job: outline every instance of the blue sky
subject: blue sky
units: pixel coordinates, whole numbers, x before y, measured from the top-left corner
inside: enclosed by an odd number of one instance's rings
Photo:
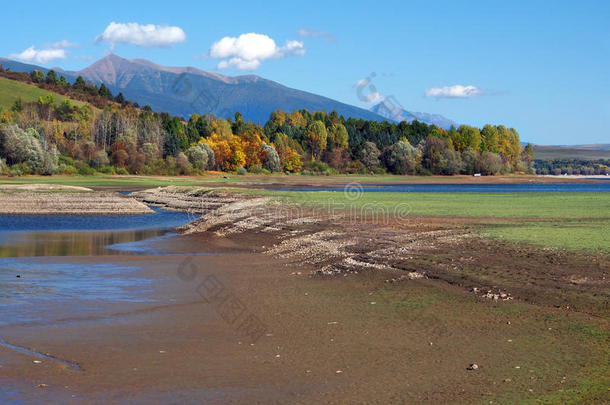
[[[232,75],[253,73],[295,88],[309,91],[362,107],[371,107],[357,95],[357,83],[366,78],[379,94],[375,95],[368,86],[361,92],[378,99],[388,96],[408,110],[441,114],[458,122],[480,126],[488,122],[515,127],[523,140],[543,144],[610,143],[610,1],[375,1],[354,1],[342,4],[328,1],[286,2],[266,1],[196,3],[177,1],[169,2],[106,1],[96,6],[80,1],[54,5],[48,2],[9,2],[3,6],[3,22],[0,26],[0,56],[25,59],[48,67],[57,66],[70,70],[80,70],[111,51],[125,58],[144,58],[168,66],[191,66]],[[138,25],[108,27],[111,22]],[[153,23],[152,34],[141,27]],[[239,37],[248,33],[259,33],[257,37]]]

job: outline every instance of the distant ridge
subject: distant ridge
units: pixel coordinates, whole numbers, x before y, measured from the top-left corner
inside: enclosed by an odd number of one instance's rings
[[[287,111],[306,109],[312,111],[336,111],[343,116],[369,120],[386,121],[416,120],[446,128],[456,123],[439,115],[420,113],[413,113],[403,110],[402,114],[392,114],[378,105],[372,111],[347,104],[322,96],[284,86],[276,82],[254,75],[228,76],[191,67],[167,67],[142,59],[130,60],[111,54],[78,71],[66,71],[60,68],[52,68],[72,81],[79,75],[96,84],[105,83],[114,95],[122,92],[125,97],[143,105],[150,105],[154,110],[166,112],[187,118],[194,113],[202,114],[209,113],[225,118],[233,116],[238,110],[245,118],[254,122],[263,123],[269,118],[271,112],[280,109]],[[6,59],[0,58],[0,64],[14,71],[28,72],[37,69],[46,73],[49,69]]]
[[[429,124],[432,124],[444,129],[448,129],[452,126],[458,127],[458,124],[451,120],[440,115],[408,111],[399,107],[393,106],[383,101],[372,107],[371,111],[387,119],[399,122],[404,121],[411,122],[415,120]]]

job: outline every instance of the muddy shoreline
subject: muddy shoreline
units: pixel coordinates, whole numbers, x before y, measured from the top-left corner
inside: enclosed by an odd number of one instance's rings
[[[302,207],[297,210],[266,199],[204,189],[173,187],[132,193],[140,202],[203,216],[180,230],[182,234],[155,245],[175,254],[170,256],[91,256],[70,259],[86,267],[101,261],[139,267],[133,276],[154,280],[151,291],[134,290],[132,294],[149,298],[149,303],[98,303],[95,314],[72,311],[73,303],[47,305],[43,320],[5,325],[0,334],[6,342],[80,365],[81,371],[71,370],[59,363],[37,358],[0,346],[0,386],[5,387],[7,402],[86,404],[229,404],[354,404],[516,403],[579,386],[582,376],[595,376],[595,362],[603,358],[604,344],[588,329],[580,330],[585,323],[607,330],[608,264],[607,257],[593,257],[473,238],[468,224],[436,218],[413,217],[382,223],[320,215]],[[478,371],[467,370],[471,363],[479,364]]]
[[[167,187],[132,193],[133,197],[148,204],[158,205],[165,209],[185,211],[201,217],[178,229],[183,235],[198,235],[211,234],[218,238],[231,238],[242,234],[254,235],[263,242],[256,249],[268,256],[289,262],[294,267],[308,266],[313,269],[308,274],[319,276],[336,276],[371,271],[387,271],[398,276],[388,278],[388,283],[408,279],[430,279],[460,287],[466,292],[482,300],[505,301],[516,299],[548,306],[570,308],[597,315],[607,312],[610,283],[610,264],[608,256],[581,254],[485,239],[474,232],[468,221],[429,217],[385,218],[363,218],[339,212],[327,212],[280,203],[267,198],[206,189]],[[510,271],[501,278],[490,275],[520,262],[519,275]],[[488,268],[488,271],[469,272],[471,266]]]

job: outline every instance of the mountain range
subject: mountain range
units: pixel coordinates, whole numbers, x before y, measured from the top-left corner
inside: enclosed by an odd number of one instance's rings
[[[414,112],[408,111],[398,106],[394,106],[391,100],[384,100],[371,108],[371,111],[389,120],[399,122],[405,121],[410,122],[415,120],[429,124],[434,124],[441,128],[448,129],[452,126],[458,127],[457,123],[449,119],[437,114],[433,114],[418,112]]]
[[[98,85],[104,83],[113,94],[123,93],[125,97],[143,106],[150,105],[153,110],[162,111],[179,116],[188,117],[193,113],[212,113],[220,117],[230,117],[237,111],[241,112],[245,119],[264,124],[271,112],[280,109],[290,112],[294,109],[307,109],[311,111],[335,111],[344,116],[370,120],[411,121],[415,120],[448,128],[456,123],[439,115],[398,110],[383,101],[369,110],[347,104],[322,96],[284,86],[276,82],[254,75],[229,76],[205,71],[192,67],[166,67],[141,59],[130,60],[111,54],[80,71],[66,71],[60,68],[53,68],[72,82],[79,76]],[[0,59],[2,66],[13,71],[28,72],[37,69],[45,73],[50,69],[2,58]]]

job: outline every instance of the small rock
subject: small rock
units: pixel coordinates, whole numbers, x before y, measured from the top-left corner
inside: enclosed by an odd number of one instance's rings
[[[502,381],[506,383],[513,381],[509,378],[506,378]]]
[[[33,360],[33,363],[36,364],[40,364],[43,362],[39,360]]]
[[[342,370],[338,370],[337,369],[336,374],[340,374],[344,372]]]
[[[474,370],[478,370],[479,368],[479,366],[475,363],[470,364],[467,368],[467,370],[474,371]]]
[[[44,388],[48,387],[48,385],[43,383],[36,385],[37,388]]]
[[[376,303],[377,302],[373,301],[369,303],[372,305],[375,305]]]

